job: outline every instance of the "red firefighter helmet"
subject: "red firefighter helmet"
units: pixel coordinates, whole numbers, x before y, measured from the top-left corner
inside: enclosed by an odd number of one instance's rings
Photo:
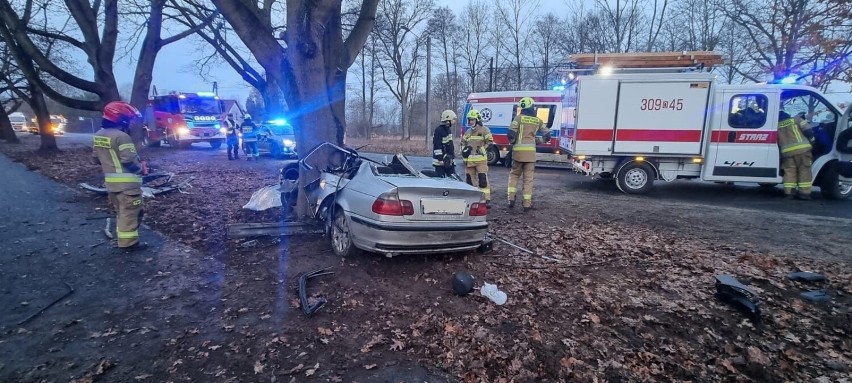
[[[135,118],[141,118],[141,113],[134,107],[128,103],[121,101],[114,101],[107,104],[104,109],[103,119],[119,124],[124,125],[128,124]]]

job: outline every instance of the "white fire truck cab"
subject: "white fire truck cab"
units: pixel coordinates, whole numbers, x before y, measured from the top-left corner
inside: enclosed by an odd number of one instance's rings
[[[600,74],[578,77],[566,86],[563,109],[574,111],[572,128],[561,131],[560,145],[570,152],[574,169],[586,175],[615,179],[619,189],[627,193],[647,193],[655,180],[695,179],[726,182],[752,182],[764,185],[775,185],[782,182],[777,129],[780,112],[807,119],[813,133],[813,180],[826,198],[845,199],[852,193],[852,127],[849,108],[840,111],[814,88],[793,84],[758,84],[736,85],[719,84],[711,73],[688,73]]]

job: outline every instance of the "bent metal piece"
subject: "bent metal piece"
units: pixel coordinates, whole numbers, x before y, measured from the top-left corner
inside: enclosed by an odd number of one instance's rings
[[[327,301],[324,297],[320,297],[314,305],[310,305],[308,301],[307,288],[307,281],[308,279],[324,275],[334,274],[334,272],[327,271],[333,267],[327,267],[302,274],[299,278],[299,295],[303,312],[309,317],[313,315],[317,311],[327,303]]]

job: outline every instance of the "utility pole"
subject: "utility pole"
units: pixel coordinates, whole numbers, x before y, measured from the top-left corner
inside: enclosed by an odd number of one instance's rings
[[[426,78],[426,104],[425,109],[426,119],[426,134],[425,141],[427,149],[431,149],[430,142],[431,130],[430,117],[430,113],[431,79],[431,37],[427,35],[426,40],[427,59]]]
[[[489,92],[493,92],[493,85],[494,81],[493,77],[494,67],[494,60],[493,56],[490,60],[489,69]]]

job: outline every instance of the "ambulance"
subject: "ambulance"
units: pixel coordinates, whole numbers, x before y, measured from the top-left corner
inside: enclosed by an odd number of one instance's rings
[[[535,101],[535,113],[546,125],[551,131],[551,139],[549,143],[538,143],[537,148],[537,164],[570,167],[570,163],[563,148],[559,144],[557,138],[564,126],[564,121],[574,121],[564,115],[565,111],[563,107],[563,92],[556,90],[545,90],[541,91],[522,91],[471,93],[468,97],[461,120],[463,129],[459,134],[463,135],[468,128],[466,116],[471,109],[479,110],[483,125],[489,128],[494,138],[494,144],[487,149],[487,160],[489,165],[495,165],[504,160],[511,149],[507,136],[508,129],[514,119],[519,113],[518,102],[524,97],[532,97]]]
[[[852,123],[849,108],[842,112],[817,90],[785,79],[776,84],[753,84],[733,85],[723,84],[710,73],[696,72],[674,73],[613,73],[575,77],[565,88],[563,110],[572,110],[570,129],[563,129],[559,135],[560,150],[570,152],[572,168],[586,175],[615,180],[618,188],[625,193],[642,194],[650,191],[655,181],[672,181],[680,179],[694,179],[719,182],[747,182],[770,186],[782,183],[781,160],[777,143],[780,112],[807,119],[813,133],[813,181],[827,199],[846,199],[852,192]]]

